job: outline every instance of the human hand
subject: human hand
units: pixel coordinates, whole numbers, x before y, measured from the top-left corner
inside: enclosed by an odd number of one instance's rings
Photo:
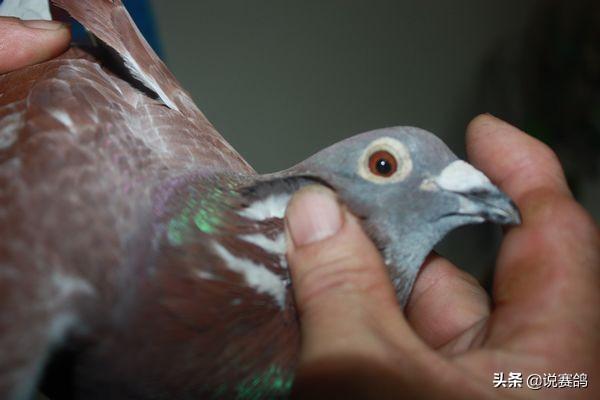
[[[34,20],[22,20],[10,17],[0,17],[0,75],[30,65],[42,62],[57,56],[66,50],[70,41],[70,31],[67,25],[56,21]]]
[[[400,310],[381,257],[354,217],[336,202],[333,193],[323,188],[305,188],[295,195],[287,209],[286,222],[292,244],[288,254],[302,331],[302,347],[294,394],[301,398],[458,398],[600,398],[600,312],[600,234],[595,222],[572,197],[557,158],[547,146],[499,119],[485,115],[474,119],[467,129],[467,149],[471,162],[485,173],[517,203],[522,214],[522,225],[508,228],[498,257],[491,300],[474,278],[440,257],[431,255],[421,271],[404,314]],[[528,389],[525,380],[529,374],[556,373],[587,373],[588,389]],[[521,372],[523,379],[522,389],[494,388],[493,377],[496,372]]]

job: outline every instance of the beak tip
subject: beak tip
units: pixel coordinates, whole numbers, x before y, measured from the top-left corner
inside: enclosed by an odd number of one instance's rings
[[[520,214],[517,210],[513,216],[512,214],[512,219],[508,221],[507,221],[506,225],[512,226],[516,226],[520,225],[522,221],[521,218]]]
[[[475,197],[475,201],[479,203],[481,214],[485,220],[501,225],[515,226],[521,224],[521,215],[519,210],[515,203],[505,194],[498,189],[491,191],[482,191],[480,197]]]
[[[496,211],[502,211],[495,215],[499,218],[496,222],[502,225],[515,226],[520,225],[522,221],[520,211],[516,205],[511,199],[504,195],[503,197],[507,200],[504,207],[498,207]]]
[[[518,208],[512,199],[509,199],[509,204],[510,208],[509,219],[506,223],[506,225],[516,226],[521,224],[522,220],[520,212]]]

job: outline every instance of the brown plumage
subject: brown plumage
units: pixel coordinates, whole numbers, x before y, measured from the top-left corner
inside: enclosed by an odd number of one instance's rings
[[[83,398],[139,398],[169,398],[208,394],[220,387],[221,393],[231,393],[235,384],[268,367],[273,359],[288,371],[295,356],[296,329],[282,330],[281,324],[296,324],[294,313],[281,318],[278,306],[264,307],[265,298],[240,284],[238,274],[225,270],[221,280],[203,280],[190,275],[192,251],[155,257],[155,214],[167,217],[178,210],[156,210],[157,199],[172,188],[218,172],[251,178],[255,172],[216,131],[141,36],[120,1],[59,1],[54,2],[81,22],[124,60],[135,80],[111,69],[116,63],[102,53],[74,48],[52,61],[0,76],[0,299],[2,314],[0,321],[0,372],[0,389],[0,398],[25,398],[31,393],[51,352],[63,345],[65,333],[75,338],[68,349],[81,348],[71,374],[52,374],[51,391],[57,391],[56,380],[66,378],[79,382],[67,391]],[[279,341],[292,350],[269,358],[267,348],[255,348],[257,336],[272,337],[271,350]],[[172,263],[179,264],[181,273],[147,281],[148,274],[159,274]],[[231,299],[250,295],[256,303],[231,308]],[[185,253],[190,266],[178,258]],[[255,356],[265,354],[265,365]],[[197,359],[185,364],[191,353]],[[242,368],[229,369],[230,362]],[[131,382],[133,372],[139,382]],[[182,299],[181,292],[192,294]],[[215,347],[218,338],[224,345]]]

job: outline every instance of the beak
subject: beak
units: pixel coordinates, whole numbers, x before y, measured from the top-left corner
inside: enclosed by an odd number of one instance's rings
[[[500,224],[518,225],[521,221],[519,210],[511,199],[494,185],[490,181],[482,172],[462,160],[456,160],[443,169],[438,177],[427,180],[421,187],[426,190],[442,190],[459,196],[459,206],[457,211],[448,215],[472,217]]]
[[[513,201],[509,197],[494,186],[492,189],[481,190],[477,190],[465,193],[456,193],[461,196],[459,214],[470,215],[476,215],[481,217],[488,221],[504,225],[517,225],[521,223],[520,213]]]

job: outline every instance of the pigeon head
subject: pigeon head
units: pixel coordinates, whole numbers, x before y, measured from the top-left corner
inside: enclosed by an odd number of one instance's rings
[[[364,227],[383,253],[401,303],[405,303],[419,268],[425,257],[436,243],[449,231],[459,226],[487,221],[503,224],[519,224],[519,214],[513,202],[491,182],[484,174],[460,159],[436,136],[422,129],[411,127],[393,127],[364,133],[330,146],[285,172],[287,174],[314,178],[333,188],[353,213],[362,219]]]

